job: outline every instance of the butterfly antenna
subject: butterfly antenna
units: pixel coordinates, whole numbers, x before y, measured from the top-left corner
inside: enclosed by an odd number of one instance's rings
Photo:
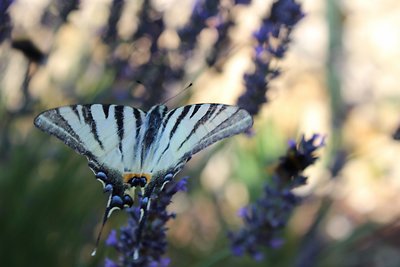
[[[111,193],[110,195],[110,200],[109,200],[106,208],[105,211],[101,227],[99,232],[97,238],[94,250],[93,251],[91,254],[91,256],[95,256],[96,254],[99,243],[102,233],[104,226],[107,220],[111,214],[110,202],[112,195]]]
[[[192,81],[188,86],[185,87],[182,91],[175,95],[169,98],[162,103],[164,105],[171,100],[175,98],[180,95],[187,90],[193,85]]]

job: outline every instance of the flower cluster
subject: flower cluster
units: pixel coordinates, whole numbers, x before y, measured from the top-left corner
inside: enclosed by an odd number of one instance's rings
[[[262,24],[258,30],[254,33],[254,37],[257,43],[254,49],[255,54],[254,59],[255,68],[253,72],[244,74],[244,80],[246,88],[246,92],[238,99],[238,105],[247,110],[253,115],[257,114],[262,104],[267,101],[266,94],[269,81],[279,76],[280,71],[270,63],[275,59],[281,59],[287,51],[291,33],[293,28],[296,24],[304,15],[299,4],[292,0],[277,0],[272,6],[269,16],[263,19]]]
[[[140,208],[141,204],[128,209],[129,219],[127,225],[120,228],[119,235],[113,229],[106,241],[107,245],[116,249],[119,255],[117,262],[107,258],[105,262],[105,267],[114,267],[123,266],[134,267],[138,266],[165,267],[169,265],[170,259],[162,257],[166,250],[167,241],[166,240],[166,229],[165,225],[168,220],[175,217],[175,214],[167,211],[166,208],[170,203],[173,196],[176,192],[186,190],[186,185],[187,179],[185,178],[177,182],[173,181],[167,183],[164,187],[158,194],[153,196],[151,202],[150,207],[147,212],[147,217],[142,229],[140,229],[140,220],[141,212]],[[138,203],[145,201],[141,196],[138,196]],[[139,255],[138,259],[134,259],[134,255],[137,251]],[[140,230],[140,237],[137,235]]]
[[[263,247],[278,248],[285,242],[281,237],[282,231],[296,206],[300,203],[301,199],[293,193],[292,189],[305,184],[308,179],[302,173],[303,170],[314,163],[318,159],[314,152],[324,145],[324,139],[318,135],[314,135],[309,139],[305,139],[303,136],[299,143],[290,142],[286,155],[281,158],[279,163],[275,170],[271,182],[264,187],[263,194],[256,202],[242,209],[239,214],[242,218],[244,222],[244,227],[237,232],[230,232],[228,235],[231,241],[232,250],[234,254],[240,256],[246,253],[250,254],[254,259],[259,260],[263,259],[264,255],[261,250]]]

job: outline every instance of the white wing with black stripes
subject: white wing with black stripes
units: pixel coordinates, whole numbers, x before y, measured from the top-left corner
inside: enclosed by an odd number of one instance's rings
[[[246,111],[235,106],[231,106],[220,104],[197,104],[186,106],[171,110],[164,116],[156,140],[153,144],[151,151],[144,161],[146,170],[153,174],[169,172],[174,174],[179,171],[191,156],[208,146],[220,140],[245,131],[252,126],[252,118]]]
[[[77,152],[86,156],[94,172],[111,172],[115,180],[126,183],[134,177],[145,177],[148,183],[153,178],[171,173],[175,175],[192,155],[217,141],[245,131],[252,126],[252,118],[246,111],[237,107],[220,104],[201,104],[189,105],[168,111],[164,105],[153,106],[147,113],[140,110],[126,106],[93,104],[94,105],[77,105],[61,107],[46,111],[37,116],[34,122],[37,127],[57,137]]]
[[[121,175],[126,167],[133,168],[138,168],[139,161],[134,157],[141,149],[140,145],[137,141],[140,132],[141,126],[145,119],[146,113],[140,110],[126,106],[93,104],[94,105],[77,105],[61,107],[45,111],[37,116],[34,123],[37,127],[44,131],[57,137],[70,147],[79,153],[86,156],[94,169],[99,171],[103,168],[110,169],[119,172]]]

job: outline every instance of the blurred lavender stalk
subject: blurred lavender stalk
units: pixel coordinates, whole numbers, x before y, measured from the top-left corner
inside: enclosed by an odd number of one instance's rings
[[[264,103],[267,102],[266,93],[268,89],[269,82],[280,75],[280,70],[271,64],[273,60],[278,60],[283,58],[288,49],[288,46],[291,40],[290,36],[294,27],[304,16],[300,5],[293,0],[280,0],[273,3],[270,14],[263,19],[261,27],[254,33],[254,37],[257,43],[254,49],[254,58],[255,70],[251,73],[244,74],[244,79],[246,90],[244,94],[238,99],[238,106],[247,110],[253,115],[257,114]]]
[[[220,0],[196,0],[194,6],[194,7],[191,15],[188,24],[177,32],[181,40],[180,52],[188,55],[186,56],[191,56],[194,49],[195,49],[197,42],[197,38],[203,29],[207,28],[207,20],[217,15],[219,10]]]
[[[10,5],[13,2],[10,0],[3,0],[1,1],[0,2],[0,44],[5,40],[9,38],[11,32],[11,28],[10,17],[8,13],[8,9]]]
[[[280,162],[274,171],[271,182],[264,186],[263,195],[255,202],[242,209],[238,215],[243,218],[244,224],[243,228],[236,232],[230,232],[228,235],[231,241],[231,248],[234,255],[241,256],[248,252],[255,260],[262,260],[264,256],[262,249],[266,247],[273,248],[278,248],[282,246],[284,242],[281,236],[282,232],[288,221],[293,211],[301,202],[301,198],[295,195],[292,190],[297,187],[306,184],[307,178],[302,174],[303,170],[314,163],[318,159],[314,152],[324,145],[324,138],[316,134],[309,139],[302,138],[298,143],[290,142],[286,155],[280,158]]]
[[[392,136],[394,140],[395,140],[399,141],[400,139],[400,124],[395,131]]]
[[[227,3],[229,2],[224,3],[219,0],[216,1],[212,0],[205,0],[201,1],[195,1],[194,9],[187,25],[178,31],[178,34],[181,40],[181,43],[179,51],[181,55],[184,55],[186,59],[193,55],[197,43],[197,39],[202,30],[206,28],[214,28],[217,34],[217,38],[214,43],[206,59],[206,63],[208,67],[215,67],[219,71],[221,67],[217,65],[221,59],[224,59],[229,51],[230,43],[229,30],[235,25],[231,13],[231,9],[238,4],[250,4],[250,0],[245,3]]]

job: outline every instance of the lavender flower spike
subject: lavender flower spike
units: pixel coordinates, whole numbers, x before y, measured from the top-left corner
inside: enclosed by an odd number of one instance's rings
[[[161,191],[152,199],[145,223],[141,229],[141,235],[139,239],[138,233],[140,218],[140,207],[133,207],[128,210],[129,218],[127,226],[121,227],[118,235],[116,230],[112,230],[106,242],[107,245],[116,249],[119,255],[118,260],[114,261],[110,259],[106,259],[105,264],[106,267],[118,267],[122,266],[133,267],[167,267],[171,261],[168,258],[162,257],[165,253],[167,244],[166,237],[166,231],[167,229],[165,225],[168,220],[175,217],[175,214],[167,211],[166,208],[170,204],[172,196],[177,192],[186,190],[186,185],[187,179],[185,178],[177,182],[173,181],[167,183]],[[147,202],[139,194],[138,199],[138,203]],[[138,252],[139,257],[134,260],[134,254]]]
[[[314,135],[309,139],[302,138],[298,144],[290,142],[285,156],[281,157],[279,163],[274,172],[272,181],[264,187],[263,195],[257,201],[242,209],[239,214],[244,222],[243,228],[236,232],[230,232],[228,235],[231,241],[231,247],[233,254],[240,256],[246,253],[250,254],[255,260],[262,260],[264,255],[260,250],[264,247],[276,249],[283,245],[284,241],[281,236],[283,228],[285,227],[293,211],[300,203],[301,199],[292,192],[293,188],[306,184],[307,178],[302,174],[303,170],[314,163],[318,159],[315,155],[315,151],[324,145],[324,138],[319,135]]]
[[[271,66],[271,61],[283,58],[288,48],[290,41],[290,35],[293,28],[304,15],[301,10],[301,6],[293,0],[279,0],[273,3],[270,14],[263,21],[260,27],[253,35],[256,40],[256,44],[254,48],[254,58],[255,70],[251,73],[245,73],[244,78],[246,89],[244,94],[238,99],[238,106],[247,110],[252,115],[257,114],[262,104],[267,101],[266,92],[270,81],[280,75],[279,69]]]

